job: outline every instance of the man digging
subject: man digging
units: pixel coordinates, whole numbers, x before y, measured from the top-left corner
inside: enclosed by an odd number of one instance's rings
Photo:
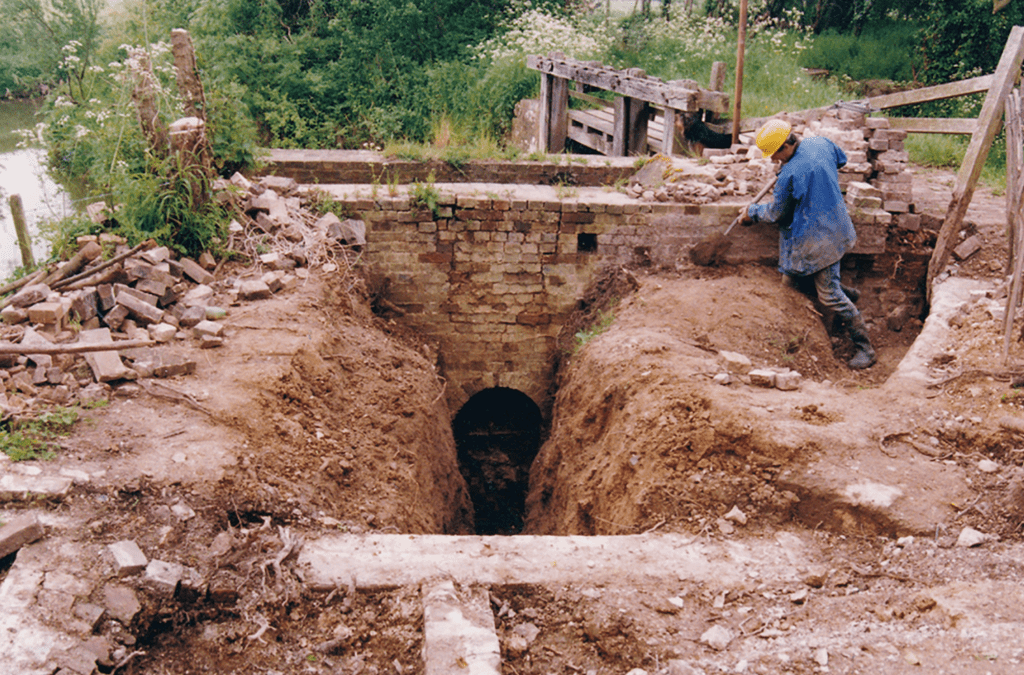
[[[851,299],[860,297],[855,290],[842,286],[840,279],[840,260],[856,243],[856,234],[839,185],[838,169],[847,163],[846,154],[828,138],[812,137],[801,140],[785,120],[771,119],[757,131],[756,144],[766,158],[781,162],[772,203],[763,205],[751,204],[740,213],[740,225],[749,226],[755,222],[773,222],[780,228],[779,270],[798,287],[812,279],[820,303],[841,318],[857,351],[847,364],[852,369],[866,369],[875,364],[876,359],[863,318]]]

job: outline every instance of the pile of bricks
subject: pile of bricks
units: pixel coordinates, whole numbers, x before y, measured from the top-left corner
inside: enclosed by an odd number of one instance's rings
[[[847,157],[847,164],[839,170],[839,182],[847,197],[850,214],[864,246],[871,250],[883,250],[889,226],[894,225],[904,230],[915,231],[921,228],[921,215],[914,212],[912,175],[908,169],[909,155],[903,146],[908,132],[890,128],[889,119],[882,117],[869,117],[855,110],[837,107],[818,111],[811,115],[787,114],[778,115],[793,125],[793,131],[802,138],[820,136],[828,138],[842,148]],[[769,179],[774,169],[771,160],[763,158],[760,150],[754,146],[740,144],[728,149],[705,149],[702,154],[718,171],[712,184],[719,186],[721,194],[746,194]]]
[[[309,242],[345,242],[358,240],[360,235],[331,214],[323,217],[312,216],[298,198],[284,199],[269,185],[253,184],[239,175],[230,183],[221,184],[221,200],[238,200],[240,224],[237,220],[231,224],[229,246],[269,241],[271,250],[251,255],[259,264],[239,277],[217,280],[215,259],[207,252],[194,259],[176,256],[169,248],[152,244],[129,249],[123,239],[109,234],[79,238],[79,254],[55,271],[43,270],[0,305],[0,416],[34,410],[36,403],[63,405],[92,402],[110,395],[110,383],[147,377],[169,377],[193,372],[196,361],[177,350],[153,349],[159,344],[188,342],[203,349],[220,346],[224,340],[222,319],[231,305],[268,298],[296,286],[310,271],[303,266],[310,258]],[[294,190],[295,183],[272,177],[267,180],[280,189]],[[76,350],[75,345],[112,345],[110,350]],[[106,218],[101,209],[89,209],[95,218]],[[72,277],[66,273],[73,260],[77,266]]]

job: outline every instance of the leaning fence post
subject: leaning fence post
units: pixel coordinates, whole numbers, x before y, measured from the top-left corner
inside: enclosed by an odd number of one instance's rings
[[[20,195],[14,194],[9,199],[9,203],[16,232],[22,260],[23,267],[28,268],[34,266],[34,259],[31,247],[31,242],[25,218],[23,204]]]

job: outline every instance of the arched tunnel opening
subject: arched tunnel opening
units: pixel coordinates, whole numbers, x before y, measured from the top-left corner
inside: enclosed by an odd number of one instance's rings
[[[525,500],[528,489],[530,467],[539,450],[542,433],[542,418],[539,408],[528,396],[514,389],[500,387],[485,390],[473,396],[458,412],[453,423],[453,432],[458,454],[460,470],[468,485],[475,512],[475,530],[480,535],[512,535],[522,532],[525,515]]]

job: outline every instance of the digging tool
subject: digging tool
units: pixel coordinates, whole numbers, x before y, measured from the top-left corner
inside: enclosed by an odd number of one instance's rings
[[[734,219],[724,232],[713,235],[695,245],[689,252],[689,257],[693,263],[702,266],[711,266],[717,264],[728,250],[732,243],[728,238],[729,233],[742,220],[742,214]],[[769,182],[763,187],[750,204],[756,204],[774,187],[777,177],[773,176]]]

